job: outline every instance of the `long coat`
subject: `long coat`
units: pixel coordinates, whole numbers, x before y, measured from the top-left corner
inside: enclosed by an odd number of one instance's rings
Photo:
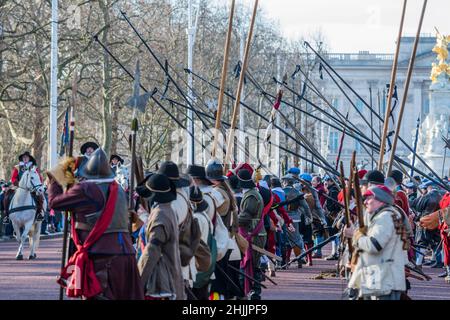
[[[145,295],[155,298],[166,298],[180,300],[185,300],[186,298],[182,273],[179,246],[179,239],[177,218],[176,214],[171,207],[170,203],[156,204],[151,210],[145,230],[146,245],[138,262],[138,267],[144,287]]]
[[[365,219],[367,227],[367,234],[358,238],[353,237],[353,246],[359,253],[359,258],[355,270],[352,275],[350,280],[348,286],[352,288],[361,288],[361,275],[363,267],[367,267],[373,265],[377,265],[388,270],[386,277],[381,279],[381,287],[389,290],[406,291],[405,271],[404,266],[408,262],[407,251],[403,249],[403,243],[399,235],[397,234],[393,219],[393,214],[397,218],[401,218],[400,213],[389,206],[385,206],[372,214],[365,214]]]

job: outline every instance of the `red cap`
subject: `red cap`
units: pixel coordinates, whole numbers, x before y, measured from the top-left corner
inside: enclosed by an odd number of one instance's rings
[[[358,175],[359,179],[363,179],[363,178],[366,174],[368,171],[364,169],[358,171]]]

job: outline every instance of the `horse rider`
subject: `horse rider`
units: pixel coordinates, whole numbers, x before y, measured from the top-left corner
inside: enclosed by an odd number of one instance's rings
[[[97,300],[132,300],[145,298],[135,255],[135,251],[129,231],[129,215],[127,198],[124,191],[115,180],[106,155],[102,148],[98,148],[78,173],[83,178],[82,182],[76,182],[75,177],[70,174],[75,166],[75,159],[70,157],[48,172],[48,189],[49,207],[54,210],[70,211],[72,216],[72,229],[71,236],[76,246],[76,251],[70,258],[68,263],[62,271],[58,283],[67,289],[66,294],[70,297]]]
[[[113,171],[115,175],[118,167],[123,165],[124,163],[124,159],[119,156],[120,155],[112,154],[110,158],[110,164],[112,171]],[[120,166],[119,164],[120,162]]]
[[[31,155],[29,151],[27,151],[19,155],[18,159],[20,164],[15,165],[13,169],[10,181],[11,181],[12,187],[8,189],[5,195],[5,214],[4,223],[8,223],[9,219],[9,205],[15,192],[18,187],[23,174],[25,171],[35,167],[40,179],[40,183],[42,184],[43,180],[38,168],[35,158]],[[36,220],[41,221],[45,218],[42,211],[43,202],[44,200],[42,194],[41,196],[37,195],[33,190],[31,194],[36,204],[37,208],[36,216]]]

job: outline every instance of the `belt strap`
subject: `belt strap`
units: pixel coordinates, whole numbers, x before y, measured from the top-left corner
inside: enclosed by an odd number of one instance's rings
[[[38,209],[36,208],[38,207],[30,205],[32,206],[24,206],[18,207],[8,210],[9,214],[19,211],[21,211],[33,209],[33,210]]]
[[[77,230],[86,231],[90,232],[93,228],[93,226],[83,222],[75,222],[75,229]],[[124,228],[118,228],[114,229],[108,229],[103,233],[110,233],[125,232],[129,232],[129,230]]]

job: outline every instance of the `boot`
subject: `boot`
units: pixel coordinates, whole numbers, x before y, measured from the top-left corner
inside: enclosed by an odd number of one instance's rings
[[[291,252],[292,254],[292,248],[287,248],[286,253],[286,264],[290,262]]]
[[[445,278],[449,276],[450,276],[450,266],[445,266],[444,270],[446,270],[443,273],[438,275],[439,278]]]
[[[297,258],[301,253],[301,248],[297,246],[296,245],[293,249],[294,253],[296,257]],[[299,259],[297,260],[298,266],[298,268],[302,268],[302,263],[301,259]]]
[[[444,279],[446,283],[450,283],[450,266],[447,266],[445,267],[446,271],[447,274]]]
[[[433,264],[429,266],[432,268],[442,268],[444,266],[442,262],[437,261]]]
[[[307,256],[307,266],[311,266],[313,265],[312,262],[312,253],[308,253]],[[312,248],[312,245],[308,244],[305,244],[306,250],[310,250],[308,249]]]

